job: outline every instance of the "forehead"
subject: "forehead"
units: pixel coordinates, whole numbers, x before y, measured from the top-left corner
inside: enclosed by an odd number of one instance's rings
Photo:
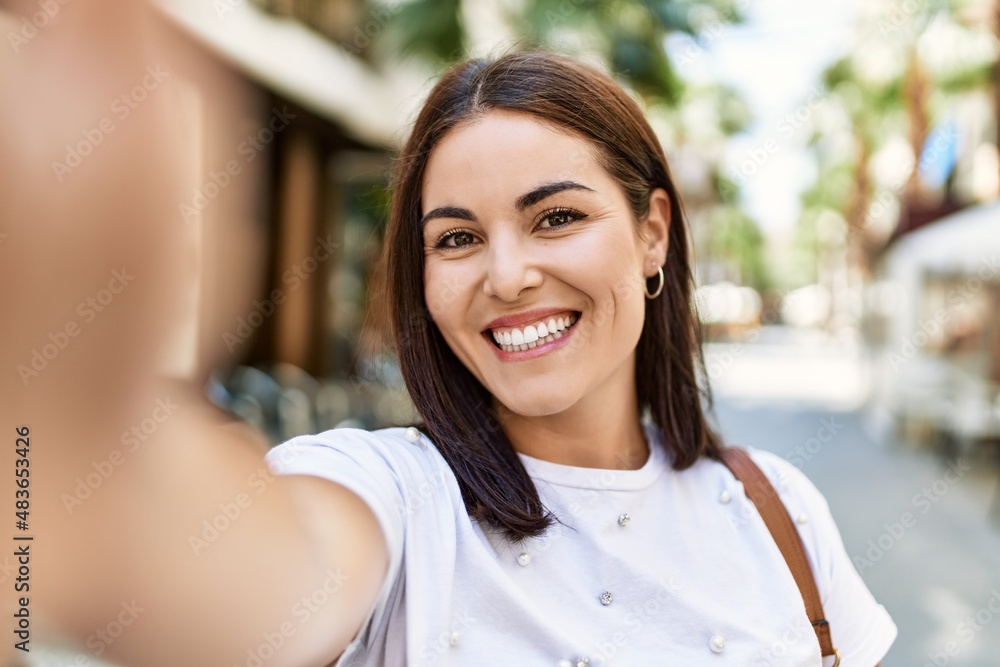
[[[457,195],[464,196],[494,193],[515,197],[543,182],[568,180],[587,181],[597,184],[608,184],[610,177],[596,160],[597,151],[589,140],[532,115],[504,110],[494,110],[474,120],[460,124],[448,132],[431,151],[422,183],[423,210],[447,203]]]

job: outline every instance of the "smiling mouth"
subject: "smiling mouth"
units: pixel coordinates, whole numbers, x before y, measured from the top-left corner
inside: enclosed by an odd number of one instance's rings
[[[506,352],[526,351],[558,340],[574,327],[581,317],[581,313],[577,311],[571,311],[570,315],[563,317],[554,317],[542,320],[535,324],[522,327],[506,327],[495,330],[489,329],[483,332],[484,337],[497,348]]]

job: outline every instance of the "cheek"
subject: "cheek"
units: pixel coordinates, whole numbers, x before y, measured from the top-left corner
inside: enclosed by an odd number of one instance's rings
[[[429,266],[425,269],[424,288],[425,299],[429,312],[444,334],[449,327],[453,327],[460,318],[460,313],[464,312],[464,304],[468,299],[469,282],[463,278],[462,272],[455,270],[449,270],[439,267]]]
[[[588,265],[581,274],[582,278],[592,286],[596,301],[595,307],[599,312],[619,316],[643,310],[644,283],[642,277],[641,262],[629,247],[615,247],[610,244],[604,250],[604,260],[600,263]]]
[[[645,307],[641,284],[633,276],[623,276],[609,285],[605,285],[606,294],[602,301],[597,304],[595,323],[598,327],[608,328],[608,334],[620,342],[625,338],[630,339],[636,337],[641,330],[644,322],[644,313]]]
[[[631,271],[619,275],[613,284],[613,291],[619,310],[623,310],[631,314],[637,313],[644,313],[645,307],[645,293],[646,283],[640,268],[634,267]]]

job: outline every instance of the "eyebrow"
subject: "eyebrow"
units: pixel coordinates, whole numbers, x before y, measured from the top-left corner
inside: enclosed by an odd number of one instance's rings
[[[567,190],[582,190],[592,192],[596,191],[584,185],[574,181],[560,181],[542,185],[518,197],[515,202],[515,206],[518,211],[522,211],[552,195]],[[477,223],[477,217],[468,209],[452,206],[445,206],[433,209],[422,217],[419,224],[421,229],[431,220],[437,218],[450,218],[461,219]]]

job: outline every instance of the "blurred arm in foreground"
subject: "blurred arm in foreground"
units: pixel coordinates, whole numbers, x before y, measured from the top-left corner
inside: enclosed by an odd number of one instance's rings
[[[14,637],[19,596],[29,597],[32,647],[40,640],[69,640],[117,663],[143,665],[247,665],[255,653],[269,665],[321,665],[332,661],[355,635],[386,574],[386,547],[372,514],[353,493],[319,478],[269,476],[261,458],[265,446],[251,433],[229,424],[200,394],[207,372],[221,361],[223,324],[251,292],[256,268],[246,243],[253,195],[236,182],[213,201],[215,228],[202,230],[178,213],[199,165],[223,162],[230,137],[206,136],[196,155],[179,135],[183,108],[180,82],[203,96],[201,127],[231,127],[244,98],[235,76],[168,26],[145,3],[134,0],[93,0],[59,5],[56,17],[0,55],[0,156],[0,307],[4,318],[0,358],[0,403],[6,502],[15,503],[15,428],[30,426],[30,528],[30,592],[15,593],[11,580],[4,582],[5,637]],[[201,302],[196,372],[168,380],[165,371],[194,290]],[[17,20],[40,11],[37,1],[5,3],[2,10]],[[321,589],[334,592],[302,618],[302,601]],[[6,663],[19,653],[7,640],[0,651]],[[195,283],[198,249],[204,254],[199,282]],[[8,535],[18,532],[10,509]],[[167,76],[172,84],[154,91]]]

